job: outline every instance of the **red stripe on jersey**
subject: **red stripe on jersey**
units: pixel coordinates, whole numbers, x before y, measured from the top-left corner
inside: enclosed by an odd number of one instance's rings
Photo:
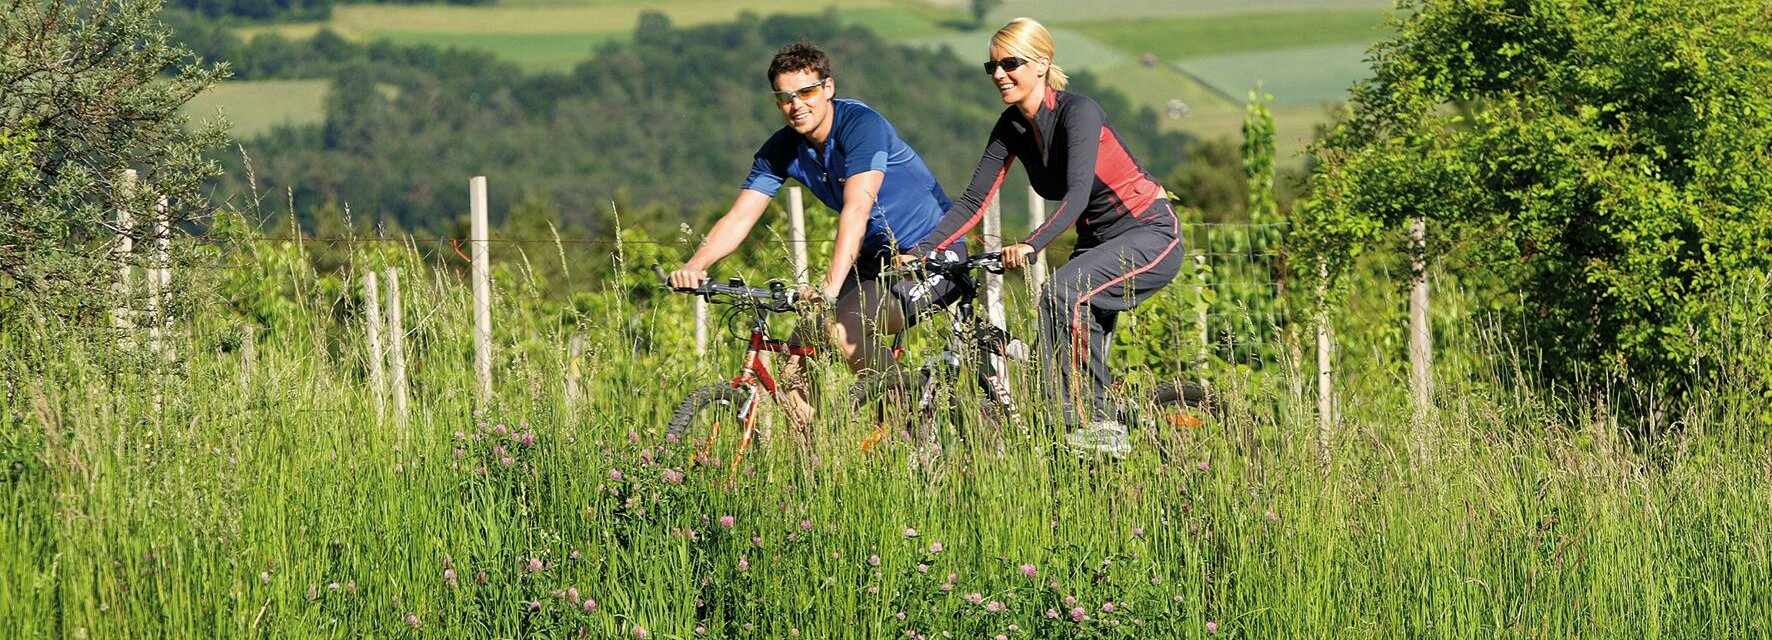
[[[1100,133],[1096,171],[1097,178],[1117,195],[1131,216],[1140,217],[1155,202],[1162,189],[1150,180],[1125,149],[1111,128],[1103,126]]]

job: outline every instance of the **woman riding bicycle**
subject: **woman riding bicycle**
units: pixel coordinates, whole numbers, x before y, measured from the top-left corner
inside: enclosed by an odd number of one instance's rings
[[[1044,198],[1063,202],[1047,223],[1002,252],[1004,267],[1017,270],[1070,226],[1077,226],[1077,242],[1069,260],[1052,275],[1039,296],[1041,354],[1045,357],[1047,398],[1061,408],[1067,444],[1078,451],[1124,456],[1131,449],[1126,427],[1116,420],[1106,393],[1113,376],[1106,363],[1117,315],[1148,298],[1177,276],[1183,257],[1176,214],[1158,183],[1128,152],[1097,102],[1085,96],[1063,91],[1068,79],[1053,59],[1054,45],[1049,31],[1034,19],[1017,17],[993,35],[985,69],[1008,108],[1000,115],[966,192],[953,203],[936,229],[916,249],[915,256],[926,256],[963,239],[995,195],[1013,159],[1021,159],[1033,189]]]

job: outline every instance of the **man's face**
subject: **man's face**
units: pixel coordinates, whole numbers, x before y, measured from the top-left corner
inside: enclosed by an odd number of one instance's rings
[[[823,132],[830,121],[832,110],[831,102],[833,87],[829,78],[820,78],[815,70],[782,73],[775,77],[774,97],[783,116],[789,126],[801,135],[811,137]]]

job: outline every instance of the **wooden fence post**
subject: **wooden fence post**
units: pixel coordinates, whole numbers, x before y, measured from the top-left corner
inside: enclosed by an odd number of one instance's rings
[[[147,269],[147,338],[157,358],[177,358],[172,348],[166,345],[172,331],[172,256],[169,251],[172,246],[172,229],[167,221],[167,197],[162,195],[154,206],[154,265]]]
[[[809,282],[809,267],[807,242],[804,219],[803,193],[800,186],[789,187],[789,237],[794,275],[794,281],[798,284],[805,284]]]
[[[371,392],[377,417],[385,417],[387,388],[384,371],[384,352],[382,338],[383,322],[377,275],[374,271],[363,273],[362,282],[365,296],[366,326],[369,353],[367,359],[369,367]]]
[[[698,357],[706,354],[708,339],[709,310],[707,301],[704,297],[696,296],[693,304],[694,314],[694,330],[695,352]]]
[[[1034,299],[1037,300],[1039,292],[1043,289],[1047,278],[1047,266],[1044,249],[1039,249],[1034,255],[1028,273],[1030,288],[1034,293]],[[1030,230],[1038,229],[1046,223],[1046,201],[1030,185],[1028,189]]]
[[[406,362],[404,348],[404,332],[398,268],[390,266],[385,269],[384,276],[386,282],[387,292],[385,313],[387,324],[389,342],[389,360],[391,371],[391,383],[396,417],[404,426],[408,411],[408,391]]]
[[[1432,342],[1429,313],[1430,295],[1426,260],[1425,217],[1416,217],[1410,225],[1410,241],[1412,257],[1412,284],[1410,302],[1409,350],[1411,369],[1411,391],[1415,412],[1416,430],[1426,430],[1432,418],[1433,402]]]
[[[489,232],[486,176],[475,176],[470,181],[471,219],[471,271],[473,291],[475,358],[480,406],[484,408],[492,400],[491,353],[492,326],[490,313],[491,305],[488,237]]]
[[[116,218],[118,241],[113,253],[117,263],[117,281],[113,287],[115,302],[112,312],[113,326],[119,333],[119,346],[126,349],[133,345],[129,335],[133,328],[132,305],[130,298],[132,294],[133,269],[131,263],[134,241],[134,217],[128,206],[135,189],[138,173],[133,169],[125,169],[122,174],[119,186],[124,204],[117,209]]]
[[[1316,293],[1318,311],[1316,321],[1318,388],[1318,430],[1317,443],[1320,458],[1328,460],[1337,420],[1333,398],[1332,355],[1333,344],[1331,339],[1327,303],[1327,285],[1328,271],[1326,261],[1319,261],[1318,268],[1319,283]]]
[[[569,341],[567,356],[565,382],[565,399],[569,415],[574,413],[581,398],[580,386],[584,343],[584,332],[575,332]]]
[[[1003,278],[1001,274],[986,273],[983,296],[988,320],[997,327],[1006,327],[1006,318],[1003,296]],[[999,193],[997,198],[992,198],[986,211],[983,221],[984,248],[986,252],[1001,251],[1003,247],[1001,215],[1001,198]],[[992,355],[993,367],[998,371],[1007,371],[1007,363],[1003,361],[1001,356]],[[1003,383],[1007,386],[1009,377],[1003,376]]]
[[[1210,345],[1209,324],[1208,317],[1210,304],[1204,303],[1206,292],[1210,286],[1208,266],[1208,256],[1204,252],[1194,255],[1196,270],[1194,289],[1197,299],[1203,301],[1195,307],[1196,314],[1195,321],[1199,342],[1199,347],[1195,358],[1201,381],[1205,381],[1206,367],[1209,361]],[[1206,233],[1212,233],[1207,228]]]

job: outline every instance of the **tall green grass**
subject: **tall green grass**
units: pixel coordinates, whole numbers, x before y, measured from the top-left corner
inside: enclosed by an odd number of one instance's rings
[[[1654,447],[1628,441],[1602,398],[1560,398],[1578,411],[1550,410],[1543,394],[1506,373],[1522,363],[1475,338],[1449,346],[1465,375],[1442,377],[1437,428],[1412,429],[1397,361],[1383,350],[1345,344],[1339,360],[1345,419],[1327,457],[1314,449],[1310,399],[1291,399],[1277,374],[1219,381],[1231,411],[1205,428],[1138,432],[1136,454],[1121,464],[1079,460],[1056,452],[1046,427],[995,434],[967,413],[952,415],[947,454],[933,472],[911,470],[903,441],[865,455],[855,446],[873,425],[826,392],[811,457],[798,454],[780,421],[730,486],[724,469],[688,469],[662,439],[663,420],[683,392],[730,369],[736,347],[723,341],[704,359],[688,346],[686,299],[650,292],[635,256],[626,273],[577,274],[605,289],[568,311],[551,302],[521,258],[499,264],[495,403],[475,408],[467,289],[456,272],[420,269],[413,257],[354,256],[350,272],[403,263],[414,412],[406,425],[376,413],[367,388],[355,272],[321,277],[299,268],[268,272],[298,305],[257,334],[248,360],[233,308],[213,296],[190,301],[178,364],[157,368],[119,357],[107,337],[51,322],[8,322],[0,335],[4,376],[0,535],[0,620],[11,637],[640,637],[816,637],[1207,637],[1354,637],[1747,637],[1767,634],[1772,467],[1763,447],[1720,436],[1753,428],[1722,387],[1690,414],[1685,431]],[[590,329],[585,405],[569,411],[560,395],[566,338],[580,320]],[[1772,336],[1749,326],[1732,350],[1765,353]],[[266,246],[240,256],[270,266],[298,248]],[[842,390],[847,372],[824,369],[821,388]]]

